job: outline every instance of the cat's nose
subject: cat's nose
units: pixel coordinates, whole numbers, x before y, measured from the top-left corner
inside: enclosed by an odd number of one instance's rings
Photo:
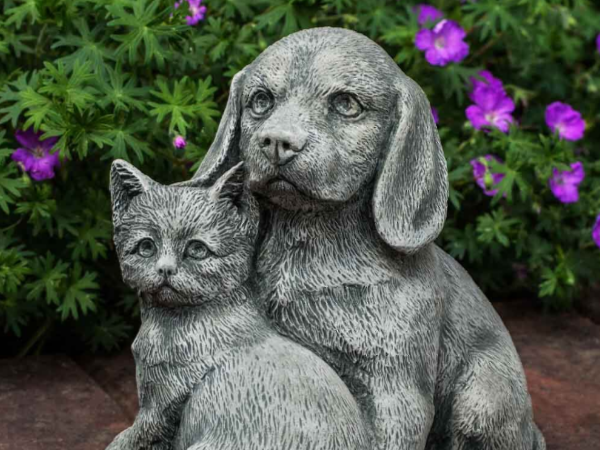
[[[176,264],[173,258],[169,257],[161,257],[157,263],[157,270],[160,275],[164,277],[168,277],[174,275],[177,269]]]

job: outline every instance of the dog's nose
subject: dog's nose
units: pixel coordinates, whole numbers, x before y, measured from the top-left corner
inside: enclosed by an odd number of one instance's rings
[[[288,163],[298,155],[304,148],[307,139],[298,134],[284,131],[263,131],[259,136],[259,143],[262,153],[275,165],[282,166]]]
[[[160,275],[164,277],[168,277],[174,275],[177,271],[176,264],[173,258],[167,257],[161,257],[157,263],[157,270]]]

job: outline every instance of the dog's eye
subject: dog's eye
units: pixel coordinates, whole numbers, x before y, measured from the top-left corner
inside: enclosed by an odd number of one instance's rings
[[[144,258],[148,258],[153,256],[156,252],[156,247],[153,241],[149,238],[145,238],[140,241],[137,248],[137,253]]]
[[[253,112],[258,115],[263,115],[271,109],[273,105],[273,100],[270,95],[263,91],[259,91],[252,97],[250,105]]]
[[[361,114],[362,108],[360,104],[351,94],[346,93],[342,93],[335,96],[332,101],[332,105],[336,112],[345,117],[351,118],[356,117]]]
[[[185,255],[188,257],[199,260],[203,259],[210,255],[210,252],[206,246],[200,241],[194,240],[189,243],[185,251]]]

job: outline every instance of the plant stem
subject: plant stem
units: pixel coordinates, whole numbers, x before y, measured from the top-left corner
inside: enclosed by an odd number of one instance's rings
[[[41,339],[51,326],[53,321],[52,317],[48,317],[42,326],[38,330],[29,340],[19,353],[18,352],[17,358],[21,358],[27,355],[30,349],[35,345],[37,341]]]

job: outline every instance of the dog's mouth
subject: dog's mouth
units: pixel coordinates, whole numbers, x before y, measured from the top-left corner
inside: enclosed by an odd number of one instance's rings
[[[267,185],[268,189],[272,191],[289,192],[300,192],[296,185],[282,176],[278,174],[277,176],[268,181]]]
[[[268,176],[264,176],[257,179],[250,179],[250,188],[259,195],[270,197],[284,195],[301,195],[301,190],[290,180],[279,173]]]

